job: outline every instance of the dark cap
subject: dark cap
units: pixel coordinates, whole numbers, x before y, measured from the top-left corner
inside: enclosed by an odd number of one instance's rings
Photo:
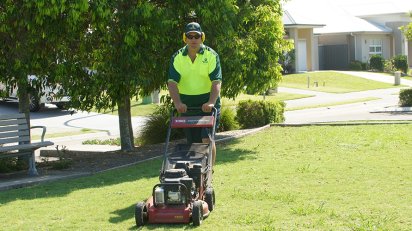
[[[185,27],[185,32],[186,34],[191,32],[195,32],[201,34],[202,32],[201,26],[198,23],[194,22],[190,22],[192,23],[188,23]]]

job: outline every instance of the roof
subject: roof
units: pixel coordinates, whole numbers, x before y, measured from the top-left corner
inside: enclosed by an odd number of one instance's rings
[[[408,0],[322,0],[290,0],[285,2],[283,8],[285,13],[284,16],[284,22],[286,29],[293,20],[288,21],[288,19],[294,19],[296,23],[295,25],[305,25],[307,24],[324,25],[324,27],[314,27],[314,33],[319,34],[354,33],[374,33],[385,34],[393,32],[391,28],[369,21],[359,16],[371,15],[390,14],[397,12],[400,14],[405,14],[411,10],[412,10],[412,1]]]
[[[291,28],[295,27],[304,28],[313,28],[326,26],[324,24],[318,23],[314,21],[309,18],[307,18],[303,15],[295,14],[294,17],[286,10],[285,10],[282,18],[283,22],[285,28]]]
[[[412,1],[408,0],[348,0],[344,1],[337,1],[342,8],[343,9],[352,15],[360,17],[367,16],[377,15],[400,14],[409,14],[410,11],[412,11]]]

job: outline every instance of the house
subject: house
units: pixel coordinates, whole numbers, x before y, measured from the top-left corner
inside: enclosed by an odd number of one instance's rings
[[[407,0],[312,0],[289,0],[283,4],[283,22],[287,37],[293,40],[295,45],[295,70],[300,71],[306,71],[336,69],[348,69],[350,61],[368,62],[371,55],[378,54],[387,59],[397,55],[406,55],[410,66],[412,66],[412,41],[407,41],[399,27],[412,22],[409,14],[412,10],[412,1]]]

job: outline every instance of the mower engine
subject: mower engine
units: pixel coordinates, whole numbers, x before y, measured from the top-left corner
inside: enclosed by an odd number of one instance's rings
[[[164,176],[163,183],[156,185],[154,189],[154,202],[155,206],[172,205],[187,204],[194,195],[195,197],[195,190],[194,183],[193,179],[188,176],[185,169],[177,168],[179,169],[172,169],[166,170]]]

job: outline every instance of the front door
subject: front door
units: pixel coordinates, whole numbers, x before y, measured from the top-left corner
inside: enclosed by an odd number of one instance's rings
[[[299,40],[298,43],[298,72],[307,71],[307,55],[306,44],[306,40]]]

